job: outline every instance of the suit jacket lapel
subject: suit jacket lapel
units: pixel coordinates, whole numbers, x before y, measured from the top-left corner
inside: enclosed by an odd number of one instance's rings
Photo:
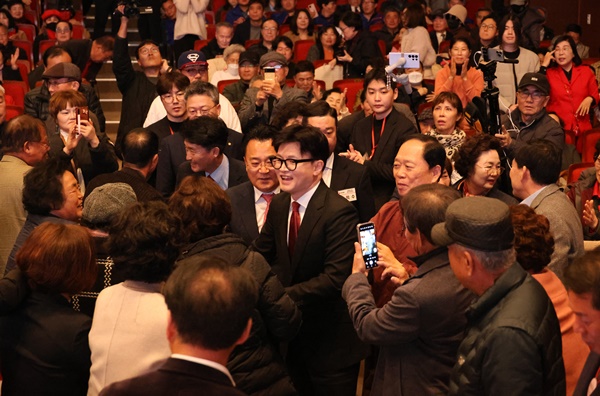
[[[242,210],[240,214],[242,222],[250,235],[251,235],[254,240],[258,235],[258,227],[256,221],[256,210],[254,198],[254,190],[252,184],[248,182],[248,188],[242,189],[240,196],[240,202],[245,203],[242,206]]]
[[[291,264],[292,274],[294,274],[297,266],[301,261],[315,225],[319,222],[323,208],[324,210],[327,187],[322,180],[308,204],[299,230],[295,248]]]
[[[278,257],[278,261],[286,271],[287,278],[281,280],[283,285],[287,286],[291,285],[294,271],[292,268],[292,264],[289,256],[287,239],[289,210],[291,202],[291,198],[289,193],[280,193],[283,197],[281,201],[275,199],[279,197],[275,197],[271,204],[270,213],[268,217],[271,217],[271,213],[275,216],[274,227],[276,235],[276,249]]]

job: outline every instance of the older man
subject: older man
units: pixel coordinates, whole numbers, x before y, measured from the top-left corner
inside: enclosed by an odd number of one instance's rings
[[[234,28],[230,23],[226,22],[218,22],[215,27],[215,36],[201,51],[205,56],[207,60],[223,56],[223,52],[230,44],[233,37],[234,32]]]
[[[377,308],[366,276],[368,272],[363,259],[360,245],[356,242],[352,275],[346,280],[342,292],[359,336],[364,342],[381,346],[372,389],[372,393],[378,395],[412,395],[447,394],[448,384],[457,349],[462,339],[466,325],[465,312],[474,296],[460,284],[453,274],[449,264],[447,247],[438,247],[431,240],[431,229],[438,222],[444,221],[447,207],[460,196],[455,190],[437,183],[415,187],[402,198],[405,233],[407,239],[419,256],[413,258],[419,269],[411,278],[396,260],[379,250],[379,264],[386,268],[386,272],[402,283],[395,291],[391,300],[381,308]]]
[[[445,222],[435,225],[432,231],[432,241],[438,246],[449,246],[449,257],[452,270],[460,282],[480,298],[470,306],[468,313],[469,326],[465,337],[460,346],[450,382],[449,395],[518,395],[533,394],[554,395],[565,394],[566,390],[560,327],[553,305],[542,286],[517,264],[513,244],[514,236],[509,207],[501,201],[485,197],[466,197],[453,202],[447,209]]]
[[[547,140],[555,144],[561,151],[564,147],[564,132],[560,125],[548,115],[545,108],[549,100],[550,85],[545,75],[538,73],[525,73],[519,84],[517,94],[517,107],[501,120],[506,131],[495,135],[511,160],[519,148],[537,139]]]

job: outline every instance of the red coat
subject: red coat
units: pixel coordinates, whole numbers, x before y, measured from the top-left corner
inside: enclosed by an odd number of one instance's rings
[[[594,74],[588,66],[581,65],[579,66],[573,66],[571,81],[568,81],[561,67],[555,67],[547,69],[547,77],[550,84],[550,99],[547,107],[547,111],[556,113],[564,123],[564,129],[567,131],[579,130],[579,136],[583,132],[592,129],[589,115],[575,117],[575,113],[581,103],[587,96],[591,96],[597,105],[600,101],[600,97],[598,93],[598,85]]]

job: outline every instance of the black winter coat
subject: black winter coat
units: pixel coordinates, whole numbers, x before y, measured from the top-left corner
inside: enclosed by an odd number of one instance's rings
[[[244,268],[253,274],[259,285],[259,301],[252,318],[253,322],[250,336],[246,342],[235,349],[231,355],[227,366],[233,377],[238,388],[251,395],[295,395],[296,391],[285,369],[283,360],[273,342],[288,341],[295,337],[301,325],[301,313],[292,299],[286,294],[283,286],[262,255],[249,249],[243,240],[235,234],[227,233],[204,239],[189,245],[182,254],[176,265],[185,265],[201,255],[213,255],[223,259],[227,262]]]

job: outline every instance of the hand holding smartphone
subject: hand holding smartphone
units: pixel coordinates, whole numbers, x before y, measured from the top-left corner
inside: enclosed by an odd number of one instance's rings
[[[377,250],[377,244],[375,232],[375,227],[373,223],[369,222],[370,223],[362,223],[357,225],[358,238],[361,246],[361,249],[366,268],[371,269],[377,267],[378,255]]]
[[[87,106],[83,106],[81,107],[77,107],[76,113],[77,131],[78,136],[81,132],[81,121],[84,120],[89,121],[89,110]]]

